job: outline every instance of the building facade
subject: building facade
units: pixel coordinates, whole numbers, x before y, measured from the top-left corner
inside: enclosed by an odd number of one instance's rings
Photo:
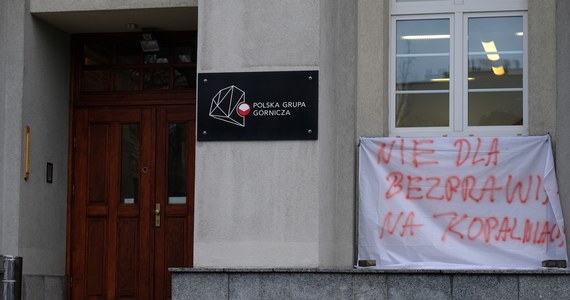
[[[25,299],[101,297],[161,298],[171,293],[168,267],[227,268],[305,268],[350,269],[357,262],[357,148],[359,136],[481,136],[552,135],[563,214],[570,217],[570,133],[567,129],[570,107],[570,54],[567,50],[570,3],[562,0],[528,0],[482,1],[460,0],[422,1],[371,0],[349,1],[336,0],[240,1],[206,0],[135,1],[7,0],[0,1],[0,219],[0,254],[23,256],[24,292]],[[318,71],[318,140],[197,142],[196,119],[196,73]],[[476,68],[463,62],[476,58],[465,41],[470,29],[483,28],[470,22],[496,20],[501,26],[514,20],[518,40],[507,55],[516,56],[508,66],[510,78],[497,87],[490,80],[475,89],[510,97],[506,108],[490,103],[471,109],[466,99],[478,93],[465,85]],[[408,35],[442,21],[453,38],[446,47],[450,50],[429,78],[418,79],[402,79],[398,59],[411,57],[397,46],[396,37]],[[166,54],[151,55],[137,48],[144,32],[153,35]],[[136,135],[133,160],[125,163],[128,135]],[[424,96],[437,113],[418,108],[427,120],[418,115],[417,101]],[[474,115],[498,112],[500,116],[476,123]],[[170,161],[169,151],[178,147],[182,158]],[[166,171],[184,165],[179,178]],[[177,131],[182,142],[177,145],[169,130]],[[180,190],[169,185],[177,178],[182,181]],[[130,168],[136,169],[130,178],[120,177]],[[429,48],[424,53],[437,65]]]

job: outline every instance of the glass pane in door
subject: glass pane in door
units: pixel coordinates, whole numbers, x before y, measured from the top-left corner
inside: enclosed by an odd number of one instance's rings
[[[121,195],[120,204],[137,204],[137,196],[139,180],[138,171],[139,167],[140,143],[140,126],[137,124],[124,124],[122,128],[121,157]]]
[[[186,139],[187,135],[187,127],[185,123],[171,123],[168,127],[168,204],[186,204],[187,164],[187,148],[188,144]]]

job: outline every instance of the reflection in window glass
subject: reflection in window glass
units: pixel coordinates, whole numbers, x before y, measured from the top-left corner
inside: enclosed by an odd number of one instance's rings
[[[430,19],[426,20],[398,20],[396,26],[396,34],[397,38],[396,45],[397,49],[396,50],[397,54],[445,54],[449,55],[450,47],[450,27],[449,19]]]
[[[174,123],[168,125],[168,204],[186,204],[186,193],[187,171],[187,142],[186,138],[187,134],[187,127],[185,123]]]
[[[129,43],[123,43],[117,44],[116,54],[117,56],[117,64],[139,64],[140,44],[133,42]]]
[[[396,127],[444,127],[449,126],[449,95],[446,93],[435,93],[431,94],[398,94],[396,98]]]
[[[139,89],[139,83],[140,73],[138,69],[120,69],[115,71],[114,85],[114,89],[118,91],[131,91]]]
[[[468,122],[469,126],[486,126],[523,125],[523,90],[524,46],[523,19],[520,15],[511,17],[481,17],[468,19],[468,32],[469,36],[468,45],[468,75],[472,80],[468,81],[469,93],[468,98],[469,118]]]
[[[521,16],[515,17],[501,17],[469,18],[469,59],[468,61],[469,77],[475,78],[469,82],[469,88],[523,88],[523,31],[522,33],[523,21]]]
[[[426,20],[397,20],[396,25],[396,61],[395,66],[396,80],[396,127],[436,127],[449,126],[450,53],[450,19],[428,19]]]
[[[498,51],[522,51],[523,47],[523,20],[521,16],[514,16],[510,17],[485,17],[469,18],[468,27],[469,25],[469,52],[486,52],[483,43],[494,42]]]
[[[109,70],[87,70],[83,72],[83,79],[82,77],[83,84],[83,90],[87,92],[96,92],[109,91],[110,87],[111,79],[111,74]]]
[[[398,91],[413,90],[449,90],[449,56],[443,57],[398,57],[396,60],[396,72],[397,76],[396,81],[396,88]]]
[[[471,80],[469,80],[469,89],[508,88],[523,88],[523,53],[519,54],[501,54],[501,58],[496,61],[491,61],[484,55],[469,55],[469,66],[468,75]]]
[[[187,42],[181,43],[175,47],[175,63],[192,63],[196,61],[196,49],[195,51],[196,45],[194,45],[196,44],[189,41]]]
[[[84,65],[106,65],[112,63],[113,48],[112,44],[85,44],[84,47]]]
[[[144,63],[147,64],[162,64],[169,63],[169,52],[170,52],[168,48],[163,48],[162,45],[160,51],[157,52],[147,53],[144,56]]]
[[[165,90],[169,88],[169,84],[170,80],[169,73],[170,73],[168,68],[159,68],[155,69],[145,69],[144,74],[144,90]]]
[[[174,89],[194,88],[196,85],[196,69],[194,68],[175,68],[174,71]]]
[[[523,125],[523,91],[519,92],[470,92],[469,95],[468,121],[470,126],[504,126]]]
[[[140,149],[140,132],[138,124],[124,124],[122,128],[121,157],[121,194],[120,203],[125,204],[137,204],[138,185],[139,179],[138,165]]]

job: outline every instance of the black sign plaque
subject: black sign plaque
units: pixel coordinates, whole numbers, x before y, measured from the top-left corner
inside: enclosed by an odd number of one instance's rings
[[[197,112],[198,124],[197,136],[198,141],[305,140],[316,140],[318,136],[318,71],[283,71],[279,72],[212,73],[199,73],[198,78],[198,108]]]

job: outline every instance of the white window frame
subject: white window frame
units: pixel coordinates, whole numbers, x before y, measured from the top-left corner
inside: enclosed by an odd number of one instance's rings
[[[517,11],[528,11],[528,0],[433,0],[423,1],[419,0],[406,2],[399,2],[396,0],[390,0],[390,11],[392,16],[397,15],[409,15],[428,14],[451,13],[484,12]]]
[[[389,58],[389,120],[390,136],[505,136],[528,135],[529,109],[528,92],[528,19],[527,15],[528,5],[526,0],[503,0],[499,2],[495,0],[441,0],[410,2],[398,2],[391,0],[391,9]],[[500,17],[521,16],[523,20],[523,125],[511,126],[468,126],[468,86],[467,82],[468,66],[467,62],[468,58],[468,18],[487,17]],[[450,25],[450,68],[449,105],[449,127],[418,127],[396,128],[396,22],[400,20],[421,20],[423,19],[449,19]],[[458,31],[462,35],[456,35]]]

